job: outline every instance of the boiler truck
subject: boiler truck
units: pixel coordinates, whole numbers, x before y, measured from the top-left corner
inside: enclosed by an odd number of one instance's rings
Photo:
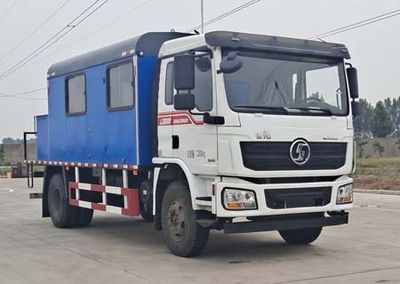
[[[188,257],[200,254],[206,245],[210,230],[214,229],[229,233],[277,231],[287,243],[300,245],[309,244],[318,238],[323,227],[348,223],[348,210],[352,207],[353,197],[351,174],[355,166],[353,135],[353,118],[358,112],[357,70],[348,61],[350,57],[348,49],[342,44],[300,39],[225,31],[214,31],[203,34],[168,32],[150,32],[52,65],[48,71],[48,114],[35,116],[35,132],[37,136],[37,158],[26,160],[32,174],[33,165],[45,166],[42,195],[42,217],[49,217],[56,228],[68,228],[89,226],[95,209],[127,216],[141,216],[144,220],[154,222],[155,230],[161,230],[167,246],[175,255]]]

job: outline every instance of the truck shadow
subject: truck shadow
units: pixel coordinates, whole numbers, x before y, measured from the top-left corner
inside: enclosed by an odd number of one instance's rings
[[[213,259],[223,261],[232,264],[255,261],[259,259],[274,258],[275,261],[281,259],[300,259],[305,255],[319,256],[329,254],[329,250],[318,245],[318,240],[315,245],[303,246],[297,246],[287,245],[279,236],[277,232],[273,232],[242,234],[224,234],[223,232],[211,231],[209,241],[203,253],[195,259]],[[91,227],[78,229],[80,234],[94,237],[106,246],[113,246],[117,242],[119,246],[126,246],[145,247],[148,252],[152,251],[157,254],[170,254],[170,253],[164,242],[162,233],[154,230],[153,223],[148,223],[139,218],[131,218],[102,215],[94,218]]]

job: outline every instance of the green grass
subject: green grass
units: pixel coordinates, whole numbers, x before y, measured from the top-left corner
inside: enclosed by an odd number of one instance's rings
[[[354,184],[355,188],[368,189],[381,189],[396,190],[400,190],[400,157],[382,158],[378,158],[363,158],[357,160],[357,168],[355,174],[352,175],[354,179]]]
[[[390,177],[398,177],[400,174],[400,157],[394,157],[390,158],[367,158],[357,159],[357,168],[355,174],[380,175]]]
[[[400,168],[400,157],[392,157],[390,158],[358,158],[357,161],[357,165],[361,168],[372,168],[389,167],[387,166],[393,167]]]
[[[7,172],[10,172],[11,171],[11,167],[7,166],[0,166],[0,176],[6,176]]]

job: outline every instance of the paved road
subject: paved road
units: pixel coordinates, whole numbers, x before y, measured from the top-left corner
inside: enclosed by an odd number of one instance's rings
[[[85,283],[136,283],[236,283],[390,283],[400,283],[400,196],[392,196],[368,194],[356,194],[356,207],[352,212],[350,225],[326,228],[321,237],[313,245],[305,247],[295,247],[284,244],[277,233],[262,233],[231,235],[215,232],[211,233],[210,242],[202,256],[192,259],[179,258],[171,255],[164,245],[161,234],[152,230],[152,225],[145,223],[140,218],[134,219],[101,213],[97,213],[91,227],[80,229],[56,229],[51,225],[50,220],[41,218],[40,200],[29,200],[24,180],[8,180],[0,179],[0,283]],[[38,181],[36,190],[41,189]]]

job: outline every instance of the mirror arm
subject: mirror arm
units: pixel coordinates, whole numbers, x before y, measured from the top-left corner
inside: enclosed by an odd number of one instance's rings
[[[224,125],[225,123],[225,118],[222,116],[213,116],[208,112],[200,112],[196,113],[189,110],[189,113],[193,115],[201,115],[203,116],[203,120],[205,124],[216,125]]]
[[[199,51],[204,53],[200,54],[202,53],[198,54],[194,53],[197,51],[195,50],[190,51],[193,52],[195,58],[200,58],[205,56],[208,55],[210,56],[210,59],[213,59],[213,53],[211,49],[206,49],[208,50],[203,50]]]
[[[208,114],[209,116],[209,113],[207,112],[194,112],[191,110],[189,110],[189,113],[193,115],[200,115],[204,116]]]

